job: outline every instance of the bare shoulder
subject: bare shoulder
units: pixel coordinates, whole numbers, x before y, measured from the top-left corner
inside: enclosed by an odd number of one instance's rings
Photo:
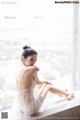
[[[34,72],[39,70],[40,69],[36,66],[31,66],[24,68],[24,72],[28,72],[26,73],[30,72]]]

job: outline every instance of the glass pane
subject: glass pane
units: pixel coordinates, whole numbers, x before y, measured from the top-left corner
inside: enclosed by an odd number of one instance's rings
[[[57,4],[52,0],[13,0],[13,2],[9,0],[4,1],[0,0],[0,100],[0,108],[2,109],[10,106],[13,101],[14,96],[15,92],[15,84],[17,76],[17,73],[20,68],[21,63],[20,58],[21,58],[22,48],[24,45],[28,45],[37,50],[38,54],[38,60],[36,64],[39,66],[40,70],[39,74],[40,78],[42,78],[55,81],[55,80],[60,78],[63,77],[67,80],[71,79],[71,71],[72,61],[71,63],[72,55],[72,32],[73,12],[73,5],[71,4]]]

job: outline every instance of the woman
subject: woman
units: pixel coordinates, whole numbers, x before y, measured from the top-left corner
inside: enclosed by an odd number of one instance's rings
[[[27,119],[29,120],[29,116],[32,115],[36,114],[38,112],[42,105],[48,93],[48,91],[52,93],[65,96],[68,100],[72,99],[73,95],[68,93],[66,92],[68,91],[62,91],[56,88],[54,88],[54,87],[49,81],[45,81],[43,82],[39,81],[38,75],[37,74],[39,70],[39,69],[35,64],[35,63],[37,60],[37,52],[35,50],[28,46],[24,46],[23,49],[24,49],[22,55],[21,60],[23,64],[23,68],[20,73],[16,83],[17,91],[17,100],[18,106],[20,113],[24,118],[23,120],[27,120]],[[37,89],[34,89],[35,88]]]

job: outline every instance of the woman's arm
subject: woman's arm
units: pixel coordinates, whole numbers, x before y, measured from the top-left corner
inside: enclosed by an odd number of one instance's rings
[[[25,67],[25,71],[24,69],[25,73],[33,75],[31,74],[33,74],[37,71],[39,71],[39,68],[36,66],[30,66],[26,68]]]
[[[33,79],[36,83],[37,84],[44,84],[42,83],[52,84],[52,83],[46,80],[44,81],[45,80],[41,81],[39,80],[38,76],[37,71],[35,71]]]

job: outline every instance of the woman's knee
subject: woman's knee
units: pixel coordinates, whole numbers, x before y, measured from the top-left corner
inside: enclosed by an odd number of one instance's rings
[[[46,84],[46,89],[48,89],[49,90],[52,86],[50,84]]]
[[[46,96],[48,92],[51,87],[50,84],[46,84],[46,85],[41,95],[43,97],[45,97]]]
[[[46,84],[46,85],[43,92],[45,92],[45,93],[49,91],[51,87],[51,85],[50,84]]]
[[[37,87],[40,87],[40,91],[42,91],[42,93],[48,92],[51,87],[51,85],[47,83],[45,84],[44,84],[40,86]]]

